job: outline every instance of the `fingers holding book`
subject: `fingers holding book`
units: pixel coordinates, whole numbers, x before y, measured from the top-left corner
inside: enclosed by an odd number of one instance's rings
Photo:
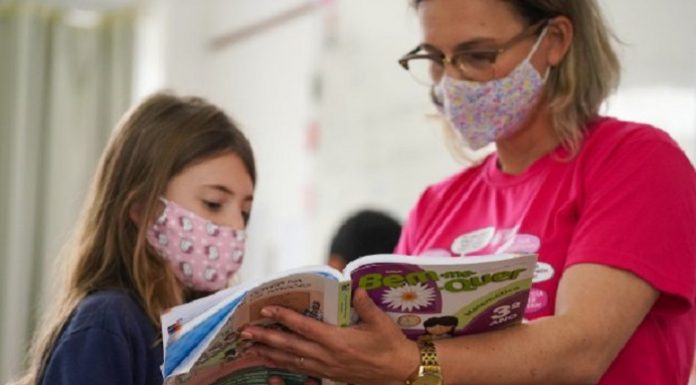
[[[303,374],[313,377],[321,378],[322,377],[326,378],[326,373],[322,369],[326,365],[324,362],[316,360],[312,358],[307,358],[259,344],[257,344],[252,349],[255,354],[262,356],[271,363],[271,366],[291,371],[291,372]],[[313,381],[311,378],[307,380]]]
[[[314,376],[345,382],[367,384],[401,384],[419,364],[419,353],[415,343],[407,339],[396,324],[372,302],[363,289],[357,289],[354,294],[353,305],[361,320],[357,325],[342,328],[322,323],[282,307],[268,307],[266,316],[284,325],[294,333],[250,327],[242,334],[258,343],[253,348],[255,353],[269,360],[281,368]]]

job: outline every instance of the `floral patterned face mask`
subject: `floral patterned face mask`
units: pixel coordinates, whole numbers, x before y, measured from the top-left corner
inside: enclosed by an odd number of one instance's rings
[[[210,292],[217,291],[226,287],[229,280],[240,268],[244,254],[245,242],[245,231],[219,226],[168,200],[160,198],[165,205],[164,212],[148,231],[147,238],[150,245],[167,261],[177,277],[184,285],[197,290]]]
[[[548,30],[544,29],[527,57],[506,77],[483,83],[456,79],[445,75],[433,91],[437,99],[442,100],[440,111],[460,134],[470,148],[476,150],[484,147],[490,143],[514,133],[525,123],[539,98],[546,80],[546,76],[542,77],[529,61],[538,48]]]

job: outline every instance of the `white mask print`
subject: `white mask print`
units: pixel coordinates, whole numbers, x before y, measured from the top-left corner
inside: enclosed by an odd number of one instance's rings
[[[164,212],[148,231],[148,242],[162,257],[166,259],[177,277],[182,283],[191,288],[203,291],[217,291],[226,287],[229,280],[239,269],[243,259],[245,244],[245,230],[239,230],[215,224],[178,205],[171,201],[161,198],[165,205]]]

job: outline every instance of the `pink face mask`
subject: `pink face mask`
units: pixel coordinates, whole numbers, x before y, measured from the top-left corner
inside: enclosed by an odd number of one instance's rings
[[[148,231],[147,237],[149,243],[163,257],[167,260],[176,275],[182,283],[191,288],[203,291],[217,291],[226,287],[229,279],[239,270],[244,254],[245,231],[217,225],[170,201],[160,198],[165,204],[164,212]]]
[[[544,29],[528,56],[506,77],[483,83],[455,79],[446,75],[442,78],[441,83],[434,88],[435,97],[442,101],[441,112],[458,132],[471,149],[477,150],[492,142],[510,135],[520,129],[528,118],[543,90],[546,80],[546,75],[542,77],[529,61],[538,48],[546,33]]]

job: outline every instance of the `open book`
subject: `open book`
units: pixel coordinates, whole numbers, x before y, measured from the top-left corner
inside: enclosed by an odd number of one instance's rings
[[[390,255],[367,256],[350,263],[343,272],[324,266],[309,267],[280,273],[224,290],[210,296],[171,309],[162,316],[164,356],[163,372],[166,384],[208,385],[267,384],[270,376],[282,376],[287,385],[301,385],[306,380],[304,376],[263,367],[258,358],[244,353],[251,343],[240,338],[241,331],[250,324],[271,328],[284,327],[262,317],[259,310],[268,305],[282,305],[305,315],[334,325],[347,326],[360,321],[351,312],[351,292],[358,287],[364,288],[375,303],[387,313],[409,338],[433,340],[458,335],[490,331],[521,322],[531,286],[537,255],[504,254],[478,257],[421,257]]]

